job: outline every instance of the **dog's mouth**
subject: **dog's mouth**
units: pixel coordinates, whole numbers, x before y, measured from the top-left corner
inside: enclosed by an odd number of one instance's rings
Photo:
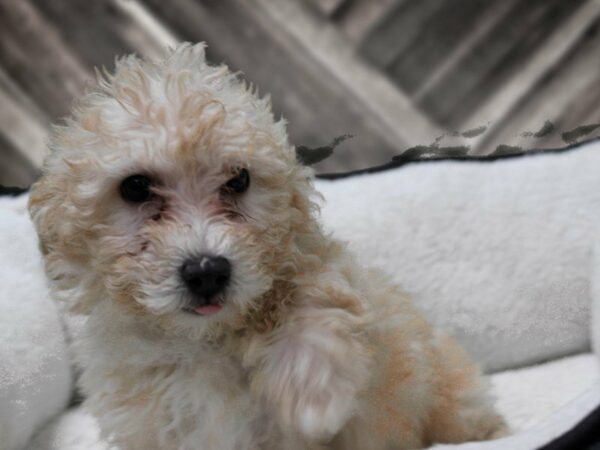
[[[207,305],[192,307],[184,307],[183,310],[188,313],[204,316],[208,316],[213,315],[217,313],[222,309],[222,305],[218,304],[211,304]]]
[[[219,298],[212,298],[208,300],[200,299],[192,301],[181,309],[186,313],[193,314],[203,316],[210,316],[216,314],[222,310],[223,306],[223,299]]]

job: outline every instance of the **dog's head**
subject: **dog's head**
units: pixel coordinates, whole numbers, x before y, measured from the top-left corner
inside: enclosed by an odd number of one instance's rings
[[[204,45],[182,45],[158,63],[129,57],[119,60],[114,75],[99,76],[97,86],[85,95],[65,125],[55,128],[42,178],[32,188],[30,208],[40,239],[49,277],[57,295],[67,301],[76,312],[91,313],[100,302],[113,302],[122,314],[132,314],[166,328],[200,336],[217,325],[236,323],[262,307],[278,282],[290,279],[318,249],[322,236],[313,216],[311,171],[297,162],[293,147],[288,142],[284,123],[273,119],[269,100],[260,97],[225,66],[208,66],[205,60]]]

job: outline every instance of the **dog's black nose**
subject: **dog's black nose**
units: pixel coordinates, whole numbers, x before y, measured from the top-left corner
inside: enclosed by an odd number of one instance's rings
[[[202,256],[185,261],[181,269],[181,275],[189,290],[196,296],[201,298],[204,303],[210,303],[210,299],[225,289],[229,282],[231,275],[231,265],[226,258],[219,256],[200,255]]]

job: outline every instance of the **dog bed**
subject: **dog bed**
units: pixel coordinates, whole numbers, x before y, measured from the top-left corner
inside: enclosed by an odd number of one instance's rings
[[[600,401],[600,374],[597,357],[590,350],[592,327],[590,317],[599,274],[594,257],[600,221],[600,143],[591,143],[573,150],[490,162],[446,161],[414,163],[389,171],[329,181],[316,181],[326,200],[321,212],[326,227],[348,243],[366,264],[378,266],[405,287],[429,319],[455,336],[490,374],[499,407],[514,431],[512,436],[493,442],[434,447],[439,448],[520,450],[557,446],[575,442],[591,442],[590,424]],[[26,195],[0,198],[0,399],[0,449],[58,450],[107,449],[99,440],[95,421],[79,406],[69,407],[74,377],[66,345],[65,319],[47,295],[34,233],[26,212]]]

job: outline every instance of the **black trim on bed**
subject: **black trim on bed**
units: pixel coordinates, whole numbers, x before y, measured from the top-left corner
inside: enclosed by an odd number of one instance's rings
[[[0,196],[18,196],[24,193],[28,192],[29,188],[25,188],[6,186],[0,185]]]
[[[600,450],[600,406],[599,406],[589,414],[571,429],[565,433],[537,450]]]
[[[516,147],[500,146],[495,152],[488,155],[462,155],[464,148],[445,147],[435,148],[424,146],[418,146],[408,149],[401,154],[394,157],[388,163],[373,167],[346,172],[338,173],[328,173],[318,174],[316,177],[320,179],[333,180],[351,177],[352,176],[380,172],[401,167],[408,164],[416,163],[450,161],[475,162],[492,162],[500,160],[516,158],[535,155],[559,153],[575,149],[592,142],[600,142],[600,138],[594,138],[564,147],[544,149],[532,149],[523,151]],[[451,155],[454,153],[458,153],[458,155]]]

